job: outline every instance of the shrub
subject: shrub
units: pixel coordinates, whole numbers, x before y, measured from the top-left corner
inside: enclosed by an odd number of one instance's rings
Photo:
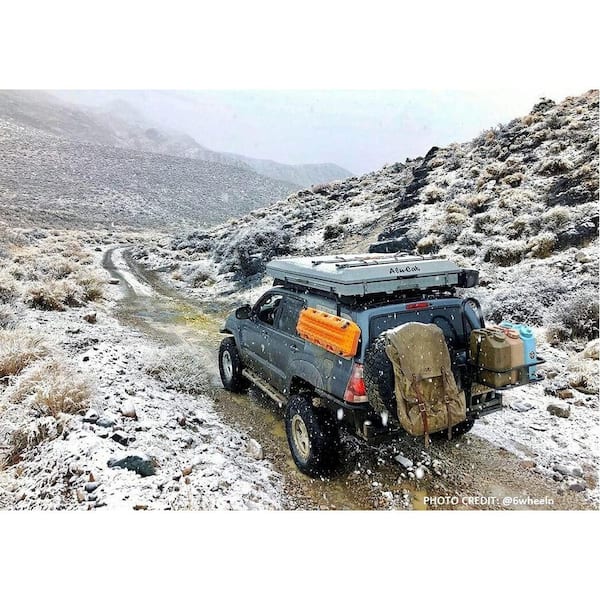
[[[92,273],[82,273],[77,277],[76,282],[80,289],[80,298],[83,303],[90,301],[96,301],[102,298],[104,293],[103,289],[104,283]]]
[[[513,265],[519,263],[524,257],[526,250],[525,244],[521,242],[506,243],[496,242],[489,246],[484,256],[484,261],[493,263],[504,267]]]
[[[206,365],[206,359],[193,346],[181,345],[162,350],[147,357],[145,370],[149,374],[166,384],[168,388],[185,393],[198,394],[205,392],[208,384],[208,373]]]
[[[433,203],[438,202],[444,199],[446,195],[444,190],[438,186],[434,185],[428,185],[423,191],[423,197],[425,203]]]
[[[532,256],[536,258],[546,258],[550,256],[556,246],[557,238],[552,232],[544,232],[534,237],[529,241],[528,246]]]
[[[0,304],[5,303],[9,303],[13,301],[17,295],[17,290],[14,279],[9,273],[4,270],[0,270]]]
[[[17,320],[17,316],[13,306],[5,304],[0,304],[0,329],[12,329],[16,326]]]
[[[464,204],[471,214],[477,214],[487,210],[487,206],[490,199],[489,197],[483,193],[479,193],[474,195],[469,196],[464,199]]]
[[[558,335],[560,339],[565,339],[565,335],[571,338],[585,339],[592,340],[599,336],[598,322],[599,316],[599,310],[597,290],[590,288],[581,288],[575,290],[570,294],[563,297],[553,305],[548,315],[549,330],[554,335]]]
[[[182,268],[182,271],[179,278],[185,280],[191,287],[198,287],[208,282],[209,283],[214,281],[212,277],[210,269],[205,265],[192,264]],[[172,276],[176,279],[175,275]]]
[[[92,389],[87,379],[82,375],[76,372],[74,368],[63,359],[51,358],[33,366],[22,374],[10,395],[11,402],[22,402],[30,398],[32,408],[40,415],[57,417],[60,413],[73,414],[82,413],[89,405]]]
[[[266,264],[270,259],[278,255],[287,254],[290,250],[290,235],[274,224],[260,227],[249,227],[238,232],[231,237],[221,241],[215,248],[213,252],[213,257],[216,262],[220,262],[219,273],[232,272],[239,274],[243,277],[248,277],[263,272]]]
[[[502,179],[503,183],[507,184],[514,188],[520,186],[524,178],[524,176],[520,173],[513,173],[506,176]]]
[[[323,240],[328,241],[326,240],[331,240],[336,239],[344,233],[344,229],[341,225],[329,224],[325,226],[323,233]]]
[[[571,214],[568,208],[561,206],[556,206],[544,213],[541,218],[544,228],[553,231],[565,228],[565,226],[569,224],[571,220]]]
[[[57,438],[63,433],[66,421],[48,416],[34,421],[24,426],[17,427],[10,434],[6,451],[0,459],[0,468],[15,464],[21,460],[24,452],[40,444],[45,440]]]
[[[25,330],[19,329],[14,330],[0,331],[0,380],[17,375],[27,367],[48,354],[49,348],[42,337]]]
[[[554,175],[567,172],[571,170],[573,166],[570,161],[562,157],[557,157],[553,158],[546,158],[538,168],[537,172],[541,174]]]
[[[440,248],[439,244],[439,240],[437,236],[433,234],[432,234],[420,239],[417,245],[417,249],[420,254],[429,254],[437,252]]]
[[[42,310],[55,311],[60,311],[65,310],[65,306],[78,306],[80,303],[78,299],[78,291],[72,282],[62,281],[57,282],[53,281],[45,281],[31,286],[26,290],[24,300],[29,307]]]

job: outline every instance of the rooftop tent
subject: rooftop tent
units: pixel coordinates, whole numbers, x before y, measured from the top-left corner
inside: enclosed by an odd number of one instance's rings
[[[428,257],[371,253],[358,255],[334,255],[310,257],[296,257],[273,260],[267,264],[267,274],[273,277],[276,283],[323,291],[341,297],[388,293],[392,294],[399,291],[460,287],[475,287],[478,283],[478,272],[461,268],[453,262],[440,257]]]

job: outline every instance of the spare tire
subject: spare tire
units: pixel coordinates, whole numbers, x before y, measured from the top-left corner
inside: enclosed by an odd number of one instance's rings
[[[387,412],[392,419],[398,421],[397,413],[395,391],[395,378],[392,364],[385,351],[385,345],[386,341],[384,332],[377,337],[366,350],[363,374],[369,402],[376,412],[380,413]]]

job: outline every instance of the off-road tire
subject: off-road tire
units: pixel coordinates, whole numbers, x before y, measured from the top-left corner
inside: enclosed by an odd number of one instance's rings
[[[298,469],[303,473],[313,478],[330,475],[339,464],[340,452],[339,430],[334,417],[327,409],[314,407],[310,395],[300,394],[291,396],[285,410],[285,425],[287,438],[292,457]]]
[[[385,351],[385,334],[381,334],[376,338],[366,350],[363,368],[363,373],[367,394],[368,401],[376,412],[380,414],[386,411],[393,420],[397,421],[397,413],[395,391],[395,378],[392,364]]]
[[[249,382],[242,374],[243,364],[233,336],[222,339],[219,350],[219,369],[221,380],[225,389],[232,392],[240,392],[246,390],[249,386]]]

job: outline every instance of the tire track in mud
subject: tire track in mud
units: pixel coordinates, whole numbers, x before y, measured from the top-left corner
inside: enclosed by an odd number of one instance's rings
[[[555,483],[533,470],[532,461],[524,461],[505,450],[497,447],[471,433],[457,441],[437,443],[425,453],[422,441],[407,437],[375,448],[349,435],[343,436],[346,460],[337,476],[327,480],[313,480],[298,472],[290,456],[283,423],[283,410],[254,388],[246,395],[231,394],[221,387],[217,365],[218,346],[222,336],[218,331],[226,308],[206,304],[190,299],[164,283],[156,272],[146,270],[134,261],[127,248],[112,248],[103,255],[102,265],[113,278],[121,282],[122,298],[117,302],[116,313],[120,321],[163,343],[169,344],[188,343],[203,355],[210,375],[211,388],[206,392],[212,397],[217,413],[231,426],[256,439],[263,447],[266,458],[283,477],[287,509],[425,509],[425,496],[447,497],[459,499],[436,507],[447,509],[594,509],[581,497],[574,493],[559,494]],[[422,479],[415,478],[415,470],[407,471],[393,459],[400,452],[416,465],[423,464]],[[529,498],[547,499],[547,503],[537,505],[506,503],[503,498]],[[481,498],[483,503],[472,504],[469,498]]]

